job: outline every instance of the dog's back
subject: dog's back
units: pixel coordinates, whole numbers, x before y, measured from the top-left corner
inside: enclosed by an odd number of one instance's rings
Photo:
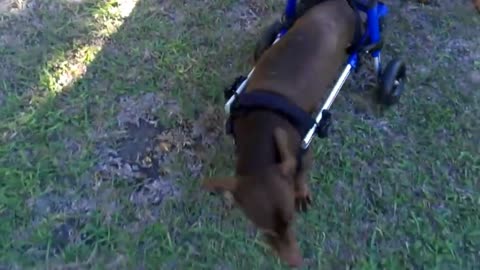
[[[256,65],[256,69],[247,87],[247,91],[266,90],[284,95],[296,104],[309,112],[314,111],[325,96],[331,83],[339,76],[340,69],[346,58],[346,49],[353,40],[355,25],[355,15],[353,10],[348,4],[346,0],[329,0],[315,6],[299,19],[295,23],[286,35],[278,42],[265,52]]]

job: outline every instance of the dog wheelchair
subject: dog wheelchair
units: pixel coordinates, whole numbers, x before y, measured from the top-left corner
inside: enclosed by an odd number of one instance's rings
[[[304,151],[309,147],[315,134],[325,138],[328,134],[328,129],[330,125],[330,114],[329,110],[337,95],[351,73],[359,68],[361,55],[369,55],[373,58],[373,62],[378,84],[377,93],[378,102],[384,105],[389,106],[397,103],[405,87],[406,75],[406,65],[402,60],[395,58],[388,63],[384,69],[382,69],[381,53],[383,45],[383,41],[381,36],[384,24],[384,20],[389,11],[387,7],[383,2],[376,0],[345,0],[351,5],[357,16],[357,23],[354,43],[348,50],[348,57],[344,68],[325,102],[322,107],[313,118],[311,127],[303,138],[301,147]],[[259,59],[264,51],[277,42],[286,34],[297,18],[301,17],[306,11],[320,1],[316,0],[298,0],[287,0],[283,16],[265,29],[256,44],[254,55],[255,61]],[[247,76],[238,76],[230,88],[224,91],[226,101],[225,106],[226,115],[230,115],[232,106],[244,90],[256,67],[253,67]],[[366,22],[361,21],[360,12],[366,13]]]

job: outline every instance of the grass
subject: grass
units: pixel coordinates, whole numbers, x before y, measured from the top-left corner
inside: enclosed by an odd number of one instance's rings
[[[281,12],[282,1],[229,1],[79,0],[7,1],[0,11],[0,215],[0,268],[14,269],[45,268],[146,269],[281,269],[285,267],[270,255],[259,237],[238,211],[225,211],[220,199],[199,191],[198,181],[203,175],[232,173],[232,143],[223,133],[222,90],[237,75],[247,72],[258,30]],[[315,203],[311,211],[299,218],[297,230],[309,269],[478,269],[480,265],[480,148],[479,40],[480,19],[466,1],[438,1],[438,5],[424,6],[413,2],[387,1],[392,11],[386,35],[385,60],[400,54],[409,64],[408,90],[399,105],[381,114],[366,100],[371,70],[365,61],[363,71],[350,80],[334,106],[334,132],[329,139],[315,142],[316,162],[311,181]]]

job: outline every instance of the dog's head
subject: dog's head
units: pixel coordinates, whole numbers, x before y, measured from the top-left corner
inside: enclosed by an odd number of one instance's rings
[[[285,131],[277,128],[274,132],[274,138],[277,149],[280,155],[280,162],[252,175],[207,179],[203,181],[203,186],[209,190],[214,191],[226,191],[232,194],[236,204],[240,207],[249,220],[259,229],[261,230],[271,248],[277,253],[280,258],[291,266],[299,266],[302,262],[302,257],[293,230],[295,210],[294,176],[297,162],[294,156],[288,151],[287,142],[287,135]]]

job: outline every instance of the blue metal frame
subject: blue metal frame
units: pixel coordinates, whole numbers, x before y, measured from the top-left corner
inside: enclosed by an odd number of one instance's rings
[[[353,2],[354,7],[360,11],[366,13],[367,17],[366,28],[360,40],[359,48],[364,48],[381,42],[381,30],[380,20],[387,15],[389,10],[385,4],[380,1],[375,0],[374,2],[367,6],[358,1]],[[327,100],[320,111],[315,118],[316,123],[302,140],[302,148],[307,150],[313,138],[314,133],[322,118],[323,113],[322,112],[329,109],[338,93],[349,76],[352,70],[358,69],[359,57],[362,51],[355,51],[350,53],[344,69],[334,87]],[[368,52],[373,58],[376,75],[380,78],[381,72],[381,48]],[[287,0],[284,17],[288,20],[295,19],[297,0]],[[277,39],[279,39],[287,32],[285,28],[277,35]]]
[[[296,13],[297,0],[287,0],[286,6],[285,9],[285,17],[288,19],[295,19]]]
[[[362,46],[366,46],[377,43],[381,41],[381,35],[380,20],[387,15],[389,11],[387,6],[383,2],[379,1],[375,1],[375,2],[370,8],[357,2],[354,2],[355,7],[360,11],[367,14],[366,30],[362,38]],[[370,52],[370,54],[374,59],[375,69],[378,77],[381,72],[381,49]],[[348,63],[355,69],[357,68],[359,52],[353,52],[350,56]]]
[[[354,5],[357,10],[366,13],[367,17],[366,28],[361,38],[360,45],[355,47],[364,48],[372,45],[377,44],[381,41],[381,32],[380,19],[388,14],[389,11],[385,4],[380,1],[374,0],[372,4],[367,6],[367,5],[361,3],[362,0],[354,0]],[[352,71],[357,69],[359,65],[359,57],[361,53],[366,53],[362,50],[358,50],[350,53],[343,70],[322,108],[316,116],[315,119],[316,124],[313,126],[305,137],[302,142],[302,148],[307,149],[313,138],[316,128],[320,123],[323,114],[322,112],[329,109],[340,90]],[[225,105],[225,110],[229,115],[230,111],[230,108],[235,99],[245,88],[247,82],[256,68],[253,68],[245,79],[235,91],[235,94],[229,98]],[[291,22],[295,20],[296,14],[297,0],[287,0],[286,6],[284,12],[284,17],[287,21]],[[381,47],[373,51],[368,52],[372,57],[374,61],[375,69],[377,76],[381,76]],[[277,34],[277,38],[274,43],[278,41],[289,30],[284,28]]]
[[[360,11],[366,13],[367,17],[367,27],[362,39],[362,46],[366,46],[380,42],[381,38],[380,19],[388,14],[389,11],[387,6],[382,1],[376,1],[370,6],[362,5],[359,1],[354,1],[355,7]],[[285,5],[284,15],[287,20],[294,20],[296,14],[297,0],[286,0],[286,7]],[[381,67],[381,49],[370,52],[370,53],[374,60],[377,75],[380,75]],[[351,65],[353,69],[357,69],[358,63],[359,52],[354,52],[350,54],[347,64]],[[287,31],[287,29],[284,29],[278,34],[277,38],[281,38]]]
[[[295,20],[296,14],[296,12],[297,0],[287,0],[287,1],[284,12],[284,16],[287,21],[291,21]],[[277,35],[277,39],[281,38],[288,30],[289,29],[283,28]]]

